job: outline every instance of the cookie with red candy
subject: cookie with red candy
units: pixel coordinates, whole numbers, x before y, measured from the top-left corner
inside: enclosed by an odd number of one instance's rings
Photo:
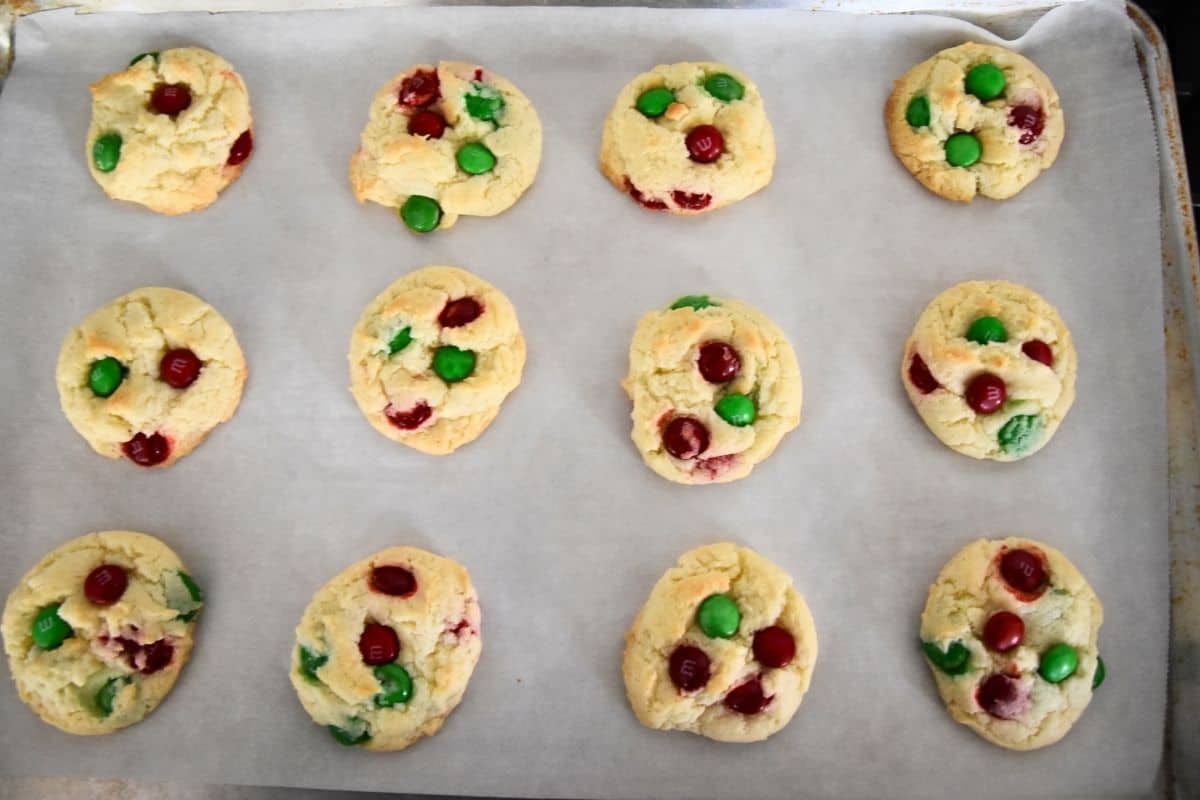
[[[203,604],[203,594],[176,554],[153,535],[126,531],[106,531],[74,538],[49,553],[23,577],[6,601],[1,627],[9,666],[20,696],[41,719],[68,733],[84,735],[108,734],[137,722],[159,705],[172,688],[190,654],[196,618]]]
[[[390,547],[343,570],[314,595],[298,627],[289,678],[305,710],[337,743],[377,751],[397,751],[437,732],[461,700],[481,651],[480,607],[466,568],[451,560],[414,547]]]
[[[808,687],[817,656],[817,640],[814,624],[806,603],[784,571],[754,551],[729,543],[718,543],[689,551],[657,582],[626,636],[623,672],[627,696],[636,716],[647,728],[688,731],[724,742],[749,742],[764,739],[784,727],[795,714]]]
[[[1102,606],[1087,581],[1059,550],[1032,539],[1014,538],[973,541],[950,559],[929,591],[920,627],[922,649],[950,715],[994,744],[1017,751],[1046,747],[1062,738],[1083,713],[1106,674],[1096,643],[1103,618]]]

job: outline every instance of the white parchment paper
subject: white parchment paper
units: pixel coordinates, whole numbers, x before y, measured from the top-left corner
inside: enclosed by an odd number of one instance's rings
[[[926,193],[889,153],[880,113],[892,79],[939,48],[990,35],[955,19],[750,11],[428,8],[294,14],[31,16],[18,23],[16,66],[0,97],[0,367],[5,389],[0,425],[0,587],[6,592],[47,549],[92,529],[127,528],[157,533],[180,553],[209,595],[192,661],[169,699],[143,723],[109,738],[75,739],[36,721],[7,680],[0,685],[0,771],[447,793],[634,798],[1101,796],[1148,791],[1162,753],[1167,630],[1167,508],[1158,175],[1148,103],[1119,3],[1085,4],[1053,11],[1016,45],[1054,78],[1068,118],[1060,161],[1015,200],[956,206]],[[986,744],[945,714],[915,641],[926,589],[946,559],[971,538],[1015,533],[1038,537],[1066,551],[1106,604],[1101,642],[1110,677],[1070,736],[1049,750],[1017,755]],[[757,548],[792,573],[815,615],[821,648],[811,692],[789,727],[765,743],[742,747],[642,729],[626,706],[619,669],[623,633],[656,579],[684,549],[727,537]],[[470,568],[484,605],[484,654],[462,705],[439,735],[397,755],[342,749],[304,715],[286,678],[294,626],[313,592],[345,565],[397,542],[423,546],[459,559]],[[645,469],[628,438],[628,403],[619,388],[634,324],[643,312],[691,291],[736,296],[763,308],[792,338],[805,376],[805,421],[749,479],[726,486],[676,487]],[[60,414],[52,374],[63,334],[94,308],[139,285],[173,285],[206,297],[231,321],[249,358],[250,378],[239,414],[187,459],[162,472],[96,457]],[[368,428],[346,389],[349,330],[369,298],[401,273],[434,262],[466,266],[504,289],[517,307],[531,350],[524,381],[482,440],[442,460],[396,446]],[[534,100],[545,125],[545,155],[537,185],[507,214],[418,239],[384,208],[356,206],[345,176],[373,91],[408,64],[442,58],[474,60],[511,78]],[[1079,399],[1051,446],[1021,464],[976,463],[941,446],[910,409],[897,376],[901,346],[922,306],[953,282],[994,276],[1029,284],[1058,306],[1073,331],[1080,355]],[[257,148],[245,174],[209,211],[171,219],[107,200],[86,172],[87,84],[143,51],[190,43],[212,47],[234,63],[251,87]],[[775,181],[758,197],[700,220],[645,213],[606,184],[594,165],[602,119],[630,76],[659,62],[712,58],[740,65],[758,80],[780,143]]]

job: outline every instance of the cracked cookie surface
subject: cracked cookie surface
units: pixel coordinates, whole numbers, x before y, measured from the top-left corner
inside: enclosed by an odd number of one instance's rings
[[[814,624],[806,603],[783,570],[754,551],[729,543],[718,543],[688,551],[656,584],[627,634],[622,668],[627,696],[636,717],[647,727],[662,730],[684,730],[725,742],[750,742],[764,739],[784,727],[796,712],[810,683],[818,649]]]
[[[192,647],[193,628],[204,598],[177,555],[161,541],[147,534],[124,531],[106,531],[75,538],[52,551],[30,570],[8,597],[1,625],[9,665],[21,699],[43,720],[68,733],[84,735],[108,734],[140,721],[162,701],[176,681]]]
[[[1055,162],[1066,130],[1059,97],[1048,77],[1030,60],[1001,46],[967,43],[941,51],[913,68],[900,79],[886,102],[884,116],[891,147],[900,162],[930,191],[953,201],[970,202],[978,194],[997,200],[1014,196]]]
[[[175,215],[205,208],[216,200],[220,192],[240,176],[253,147],[252,119],[247,89],[242,79],[229,63],[215,53],[199,48],[189,47],[142,54],[127,67],[92,84],[92,117],[86,140],[86,158],[93,178],[110,197],[140,204],[160,213]]]
[[[644,207],[679,214],[699,214],[737,202],[764,188],[771,179],[776,154],[773,131],[756,85],[744,73],[727,65],[711,62],[686,62],[659,66],[636,77],[621,90],[604,124],[600,154],[600,168],[613,185]]]
[[[647,465],[661,476],[678,483],[697,484],[734,481],[747,475],[773,452],[785,434],[799,425],[802,399],[801,375],[795,354],[781,330],[761,312],[737,300],[695,295],[681,297],[668,307],[648,312],[639,322],[630,346],[629,371],[622,384],[632,401],[632,438]]]
[[[379,751],[396,751],[437,732],[462,698],[481,651],[480,607],[466,568],[451,560],[414,547],[391,547],[345,569],[315,594],[297,628],[290,677],[301,703],[315,722],[328,727],[333,738],[341,744]]]
[[[415,271],[392,283],[370,302],[353,330],[348,357],[353,397],[371,425],[390,439],[430,454],[447,454],[480,436],[497,416],[504,399],[520,384],[527,348],[512,304],[498,289],[464,269],[432,265]]]
[[[951,716],[994,744],[1011,749],[1026,750],[1047,746],[1061,739],[1082,714],[1105,675],[1096,644],[1103,617],[1102,606],[1086,580],[1059,550],[1034,540],[1012,537],[971,542],[949,560],[929,591],[920,626],[922,644],[940,694]]]
[[[370,201],[395,209],[412,230],[421,232],[452,227],[460,215],[493,216],[510,208],[532,184],[538,171],[542,145],[542,127],[531,101],[511,81],[471,63],[441,62],[436,65],[417,65],[386,82],[372,101],[359,148],[350,159],[349,180],[358,202]]]
[[[111,458],[125,456],[142,466],[168,466],[194,449],[216,425],[231,418],[239,403],[248,369],[232,328],[216,310],[195,295],[174,289],[150,287],[134,290],[92,313],[67,334],[58,359],[56,378],[61,406],[71,424],[97,452]]]
[[[1068,329],[1055,308],[1030,289],[1007,281],[970,281],[949,288],[933,299],[921,314],[905,346],[901,366],[901,380],[912,403],[926,425],[946,446],[973,458],[1012,461],[1034,454],[1052,438],[1074,401],[1078,359]]]

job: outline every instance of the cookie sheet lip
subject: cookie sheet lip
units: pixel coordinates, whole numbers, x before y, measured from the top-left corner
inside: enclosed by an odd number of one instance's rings
[[[204,209],[244,172],[252,147],[253,124],[247,87],[232,65],[219,55],[195,46],[142,54],[122,70],[92,83],[92,117],[86,139],[85,157],[92,176],[110,198],[137,203],[162,214],[176,215]],[[159,113],[152,104],[155,92],[165,86],[184,87],[188,93],[187,106],[174,114]]]
[[[496,418],[505,399],[520,383],[526,357],[526,346],[513,305],[500,290],[466,270],[447,266],[430,266],[413,271],[389,285],[366,306],[352,333],[348,355],[351,394],[368,422],[385,437],[431,455],[447,454],[479,437]]]
[[[372,100],[358,150],[350,157],[349,181],[358,202],[370,201],[396,210],[411,229],[420,232],[453,227],[459,216],[494,216],[512,207],[536,180],[542,152],[542,126],[530,99],[510,80],[477,64],[445,61],[435,64],[416,64],[385,83]],[[421,206],[406,207],[418,199]]]
[[[911,403],[930,431],[949,448],[974,458],[1010,462],[1034,455],[1052,439],[1074,402],[1078,362],[1070,331],[1054,306],[1031,289],[1007,280],[965,281],[941,292],[924,308],[903,348],[899,375]],[[998,409],[972,407],[973,385],[981,379],[998,379],[1003,389],[1003,402]],[[972,341],[971,327],[982,319],[998,326],[1004,334],[1004,341]]]
[[[1013,750],[1038,749],[1058,742],[1078,720],[1090,702],[1100,670],[1098,632],[1103,620],[1103,608],[1088,582],[1062,552],[1043,542],[1023,537],[979,539],[965,546],[946,563],[929,591],[920,622],[920,637],[927,650],[926,659],[950,716],[994,744]],[[1007,582],[1003,559],[1016,552],[1041,563],[1045,578],[1035,592],[1029,593]],[[1001,653],[985,642],[987,621],[999,611],[1017,615],[1024,623],[1019,643]],[[987,711],[981,704],[981,686],[997,674],[1011,679],[1013,698]],[[1052,649],[1066,646],[1076,654],[1078,664],[1067,676],[1051,675],[1054,681],[1043,678]],[[956,647],[958,657],[953,665],[935,663]],[[1008,578],[1030,575],[1031,569],[1016,567]]]
[[[616,188],[645,208],[686,215],[704,214],[739,201],[764,188],[771,181],[776,155],[774,135],[757,86],[746,74],[729,65],[715,62],[683,62],[658,66],[634,78],[620,92],[604,124],[599,159],[602,172]],[[639,100],[647,91],[669,91],[672,101],[649,117],[645,106],[639,111]],[[726,91],[709,86],[725,99],[711,93],[704,84],[716,75],[726,79]],[[719,140],[715,151],[711,136],[705,136],[700,147],[693,137],[714,128]],[[741,91],[740,97],[729,94],[728,85],[736,85]]]
[[[61,407],[70,423],[98,454],[120,459],[135,438],[161,436],[168,446],[166,458],[154,466],[169,466],[199,445],[216,426],[232,417],[240,402],[247,374],[246,362],[231,325],[210,305],[191,293],[165,287],[144,287],[126,293],[93,312],[66,335],[57,361],[56,380]],[[168,352],[178,349],[188,350],[201,361],[199,373],[186,388],[176,388],[162,379],[162,360]],[[120,364],[121,378],[113,393],[98,397],[89,383],[89,370],[101,359],[114,359]]]
[[[1004,47],[969,42],[940,51],[898,79],[884,106],[884,120],[892,151],[905,168],[925,187],[941,197],[958,202],[971,202],[977,194],[997,200],[1013,197],[1055,162],[1064,136],[1065,124],[1059,96],[1049,78],[1029,59]],[[1002,94],[986,101],[970,92],[966,84],[971,68],[992,63],[1005,75]],[[955,134],[974,136],[979,148],[978,160],[965,166],[953,166],[945,143]],[[924,98],[925,108],[916,115],[910,114],[910,103]]]
[[[8,597],[0,626],[11,672],[22,700],[44,721],[68,733],[80,735],[108,734],[139,722],[162,702],[174,685],[193,648],[192,632],[204,597],[177,555],[164,542],[147,534],[120,530],[91,533],[65,542],[44,556],[21,580]],[[92,572],[103,565],[120,568],[127,581],[123,591],[103,604],[94,603],[85,587]],[[33,640],[33,623],[49,608],[68,637],[44,649]]]
[[[795,353],[782,331],[760,311],[738,300],[694,294],[648,313],[639,322],[630,345],[628,373],[621,384],[633,402],[631,436],[646,465],[666,479],[683,484],[721,483],[741,479],[772,454],[787,433],[799,426],[802,401],[802,379]]]
[[[762,740],[782,729],[793,718],[810,683],[818,652],[815,624],[805,602],[784,570],[749,548],[726,542],[703,546],[687,552],[656,583],[626,635],[622,669],[627,697],[638,720],[651,729],[689,731],[721,742],[750,742]],[[778,646],[778,639],[791,640],[791,652]],[[721,600],[716,611],[709,613],[714,600]]]
[[[415,547],[399,546],[382,550],[338,573],[314,595],[297,626],[289,677],[302,705],[314,722],[327,727],[337,742],[380,752],[400,750],[439,731],[449,714],[459,705],[482,650],[480,604],[466,568],[454,561]],[[390,638],[392,645],[379,647]]]

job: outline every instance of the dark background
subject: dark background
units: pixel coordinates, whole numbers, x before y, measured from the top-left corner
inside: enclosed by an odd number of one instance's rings
[[[1139,4],[1157,23],[1167,43],[1172,64],[1193,196],[1193,210],[1197,205],[1197,192],[1200,187],[1200,103],[1196,97],[1197,80],[1200,68],[1200,3],[1195,0],[1168,0],[1164,2],[1142,0]]]

